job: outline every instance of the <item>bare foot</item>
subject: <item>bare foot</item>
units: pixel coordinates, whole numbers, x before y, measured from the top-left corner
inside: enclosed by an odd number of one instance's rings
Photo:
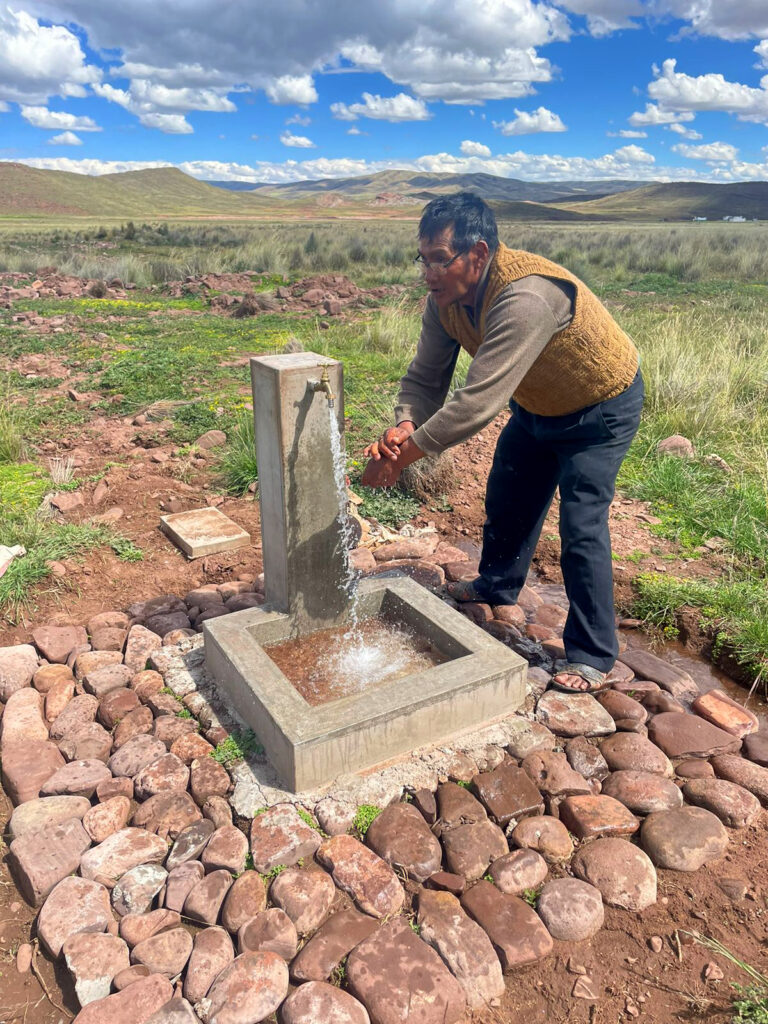
[[[559,673],[554,676],[554,679],[559,685],[566,686],[571,689],[588,692],[592,688],[590,682],[579,675],[564,673]]]

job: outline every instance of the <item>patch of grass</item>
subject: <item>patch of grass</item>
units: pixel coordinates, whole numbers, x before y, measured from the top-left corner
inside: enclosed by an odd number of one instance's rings
[[[242,732],[234,731],[224,740],[218,744],[210,756],[226,768],[230,768],[234,764],[253,756],[257,756],[264,753],[264,748],[258,741],[253,731],[249,729]]]
[[[143,560],[144,556],[143,551],[128,538],[119,536],[114,538],[110,541],[110,547],[120,560],[126,562],[135,562]]]
[[[522,899],[532,907],[535,909],[539,896],[540,890],[536,888],[528,888],[523,891],[522,895]]]
[[[346,977],[348,956],[344,956],[334,968],[331,973],[329,979],[329,983],[339,988],[343,987]]]
[[[470,791],[472,787],[471,782],[464,780],[457,780],[456,784],[462,788]]]
[[[421,506],[416,499],[396,488],[384,489],[377,489],[359,486],[353,488],[361,499],[360,513],[367,518],[375,518],[381,523],[389,527],[399,528],[419,514]]]
[[[265,883],[268,884],[281,874],[282,872],[286,870],[287,866],[282,864],[277,864],[261,876]]]
[[[23,415],[19,408],[11,404],[7,392],[5,397],[0,396],[0,464],[15,463],[21,462],[25,455],[26,447]]]
[[[303,808],[297,807],[296,809],[299,816],[310,828],[324,835],[323,831],[310,813]]]
[[[193,718],[192,713],[187,708],[183,708],[176,713],[176,717],[187,720]]]
[[[227,435],[227,444],[220,455],[217,468],[222,477],[225,489],[230,493],[240,496],[245,494],[250,486],[257,478],[257,467],[253,411],[244,408],[238,414]]]
[[[768,977],[739,957],[719,941],[695,932],[687,932],[695,941],[710,951],[723,957],[749,977],[751,984],[745,987],[734,983],[732,987],[737,994],[731,1006],[735,1012],[732,1022],[749,1022],[749,1024],[768,1024]]]
[[[183,405],[176,409],[173,414],[174,426],[169,432],[169,438],[177,444],[190,444],[203,434],[212,429],[227,430],[222,417],[217,410],[216,406],[202,401]]]
[[[359,839],[363,841],[370,826],[376,818],[380,814],[382,809],[375,805],[362,804],[358,806],[353,822],[353,829]]]

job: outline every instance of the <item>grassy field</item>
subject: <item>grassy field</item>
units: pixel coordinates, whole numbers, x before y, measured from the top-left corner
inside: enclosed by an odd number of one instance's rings
[[[49,351],[86,378],[81,388],[100,394],[99,407],[84,414],[69,402],[36,400],[37,383],[9,369],[0,380],[0,543],[22,543],[36,550],[59,529],[38,520],[35,509],[48,484],[34,467],[36,445],[55,428],[78,429],[78,416],[135,413],[160,400],[188,401],[175,412],[174,441],[185,446],[211,425],[222,426],[232,439],[220,469],[231,487],[242,492],[254,473],[249,428],[247,366],[235,365],[243,354],[280,350],[294,336],[310,349],[344,360],[351,468],[354,474],[360,448],[390,416],[398,379],[408,363],[418,331],[420,286],[412,267],[415,224],[395,221],[242,225],[222,222],[58,224],[5,223],[0,226],[0,271],[15,271],[30,282],[43,266],[96,279],[116,277],[137,287],[126,301],[85,298],[20,301],[0,313],[0,352],[9,359]],[[649,396],[641,430],[622,471],[620,485],[628,494],[649,501],[660,522],[651,529],[678,542],[691,561],[709,540],[728,556],[723,577],[709,583],[648,574],[638,579],[636,610],[655,624],[673,631],[675,609],[690,604],[754,671],[762,671],[768,657],[768,599],[764,583],[768,561],[768,227],[761,225],[606,226],[502,223],[500,236],[513,247],[529,248],[569,266],[599,294],[639,346]],[[240,321],[216,312],[198,294],[169,298],[162,286],[197,273],[261,272],[263,290],[314,273],[344,273],[364,288],[397,283],[406,289],[379,309],[358,310],[353,318],[333,319],[321,330],[317,319],[275,312]],[[62,333],[39,336],[14,327],[11,314],[27,309],[69,319]],[[687,436],[696,448],[694,460],[658,456],[657,441],[675,432]],[[78,543],[115,543],[115,537],[59,535],[56,551]],[[12,567],[0,583],[0,603],[18,596],[20,584]],[[38,566],[55,556],[46,551]]]

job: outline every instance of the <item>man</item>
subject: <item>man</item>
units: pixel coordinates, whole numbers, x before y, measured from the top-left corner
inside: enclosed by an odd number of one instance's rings
[[[567,665],[554,677],[557,687],[572,692],[595,692],[603,688],[617,655],[608,513],[618,470],[638,427],[643,400],[643,386],[635,346],[589,289],[567,270],[543,258],[499,244],[494,213],[480,198],[465,192],[434,200],[425,207],[419,226],[419,256],[429,293],[416,354],[403,378],[395,414],[396,424],[364,450],[370,458],[361,482],[369,486],[393,486],[404,467],[426,455],[436,455],[482,430],[509,401],[513,414],[499,437],[487,485],[483,547],[477,580],[449,585],[449,592],[457,600],[483,601],[495,605],[514,604],[524,583],[548,508],[558,487],[560,494],[561,567],[570,607],[563,635]],[[473,356],[465,384],[445,402],[461,346]]]

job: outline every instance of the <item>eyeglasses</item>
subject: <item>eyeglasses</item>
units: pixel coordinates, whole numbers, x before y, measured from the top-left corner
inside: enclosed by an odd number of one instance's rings
[[[442,275],[446,273],[448,269],[460,256],[465,255],[464,253],[456,253],[453,257],[446,261],[427,261],[420,252],[414,259],[414,262],[423,274],[424,273],[431,271],[438,275]]]

